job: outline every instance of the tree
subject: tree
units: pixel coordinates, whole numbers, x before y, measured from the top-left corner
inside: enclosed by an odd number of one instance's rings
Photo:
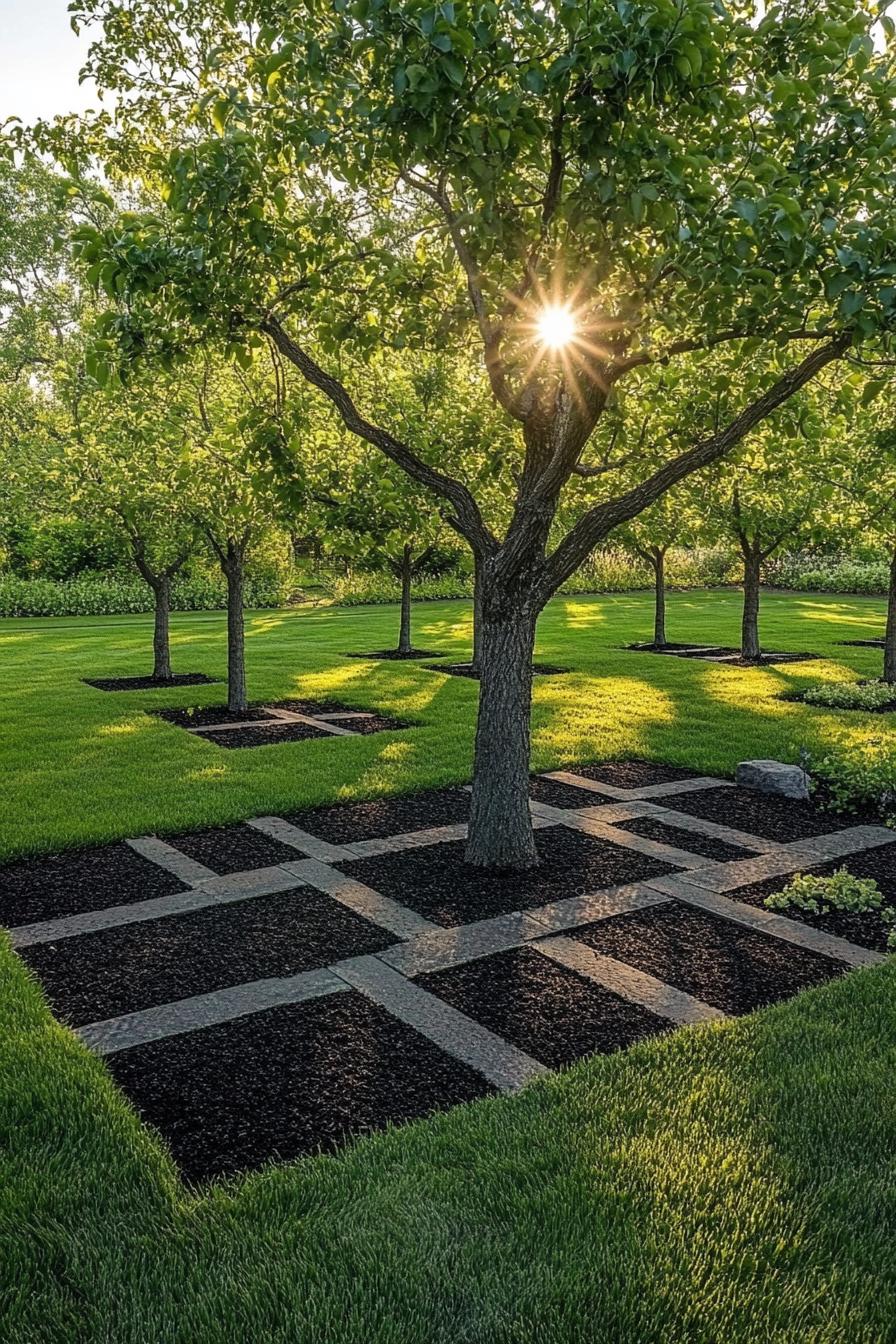
[[[667,493],[629,524],[622,534],[623,543],[651,569],[654,581],[654,626],[653,647],[661,650],[667,646],[666,623],[666,557],[670,547],[688,540],[695,530],[695,521],[688,507],[687,493],[680,488]]]
[[[126,217],[111,231],[84,232],[82,246],[99,284],[128,295],[129,317],[114,333],[126,358],[158,340],[220,339],[236,350],[264,338],[337,408],[347,427],[437,496],[473,552],[481,576],[482,672],[467,858],[472,863],[523,867],[537,860],[528,807],[529,709],[535,621],[542,607],[598,543],[695,471],[718,462],[801,388],[857,345],[889,331],[896,313],[896,240],[890,207],[894,183],[892,24],[884,22],[879,51],[871,34],[878,15],[862,0],[792,0],[755,21],[752,6],[692,0],[643,6],[570,3],[408,4],[198,0],[181,8],[176,30],[160,0],[135,0],[123,25],[114,0],[81,0],[76,16],[107,21],[90,66],[101,88],[128,89],[115,105],[115,138],[105,140],[101,126],[74,142],[65,126],[42,138],[62,155],[99,153],[109,173],[141,173],[165,191],[167,212]],[[494,399],[520,433],[512,516],[502,535],[488,526],[472,483],[361,411],[338,371],[343,354],[427,346],[475,332]],[[548,545],[560,500],[584,465],[615,388],[646,365],[687,356],[699,386],[700,353],[728,343],[755,350],[736,413],[630,485],[607,489],[551,550]]]

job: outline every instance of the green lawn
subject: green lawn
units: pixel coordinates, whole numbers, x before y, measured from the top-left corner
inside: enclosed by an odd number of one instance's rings
[[[442,676],[411,664],[357,661],[343,653],[387,647],[395,637],[396,610],[389,608],[312,608],[251,615],[246,644],[252,698],[332,694],[359,706],[388,709],[421,725],[411,732],[226,752],[142,712],[154,706],[221,702],[224,686],[109,694],[82,685],[83,676],[136,675],[148,671],[151,627],[146,617],[0,621],[0,788],[4,790],[0,857],[149,831],[168,832],[343,797],[361,797],[469,779],[477,689],[469,680]],[[881,600],[768,594],[764,602],[763,634],[768,647],[824,652],[825,662],[754,671],[626,652],[618,646],[651,635],[651,599],[640,595],[559,599],[548,608],[539,625],[538,655],[574,668],[572,675],[535,681],[532,761],[537,768],[632,753],[728,774],[744,756],[795,756],[802,745],[815,750],[893,734],[881,716],[834,713],[780,701],[780,691],[818,679],[879,673],[879,651],[838,647],[836,640],[879,634],[884,623]],[[737,643],[741,596],[728,592],[674,595],[670,598],[669,637]],[[223,616],[204,614],[173,617],[175,670],[223,674],[225,663]],[[438,601],[417,607],[415,642],[457,656],[469,652],[470,604]]]
[[[357,1143],[335,1157],[308,1159],[192,1195],[181,1187],[164,1148],[137,1120],[96,1058],[50,1016],[38,988],[6,945],[0,949],[0,1340],[13,1344],[537,1344],[875,1344],[896,1338],[896,963],[856,974],[749,1018],[680,1031],[611,1057],[596,1057],[511,1097],[485,1101]],[[423,726],[409,734],[226,753],[143,715],[160,694],[110,695],[79,685],[80,675],[136,674],[146,667],[147,622],[135,619],[6,623],[3,629],[3,846],[11,853],[154,828],[171,829],[325,799],[468,778],[476,687],[411,667],[342,660],[340,651],[384,646],[394,628],[394,611],[328,610],[254,615],[247,644],[253,696],[323,692],[409,714]],[[816,648],[831,661],[777,670],[748,671],[619,652],[618,644],[650,634],[650,603],[641,596],[562,600],[548,611],[540,628],[539,655],[576,667],[573,676],[536,682],[535,740],[537,766],[629,752],[724,771],[745,755],[780,755],[887,733],[881,718],[832,714],[778,701],[779,690],[811,679],[876,672],[877,652],[835,648],[836,638],[876,634],[883,618],[880,601],[768,596],[764,632],[769,646]],[[732,641],[737,635],[738,595],[696,594],[671,599],[671,637]],[[175,619],[175,654],[181,670],[221,671],[223,622],[213,615]],[[419,611],[417,642],[460,654],[467,647],[469,615],[463,604],[440,602]],[[192,703],[195,691],[161,696],[166,703]]]

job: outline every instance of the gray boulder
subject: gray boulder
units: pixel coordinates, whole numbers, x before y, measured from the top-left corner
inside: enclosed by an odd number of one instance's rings
[[[800,766],[787,764],[773,760],[753,760],[739,763],[736,772],[736,781],[738,785],[796,800],[809,800],[808,776]]]

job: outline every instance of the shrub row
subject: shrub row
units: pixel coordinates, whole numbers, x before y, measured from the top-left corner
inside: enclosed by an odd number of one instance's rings
[[[85,573],[75,578],[57,581],[47,579],[0,576],[0,617],[91,616],[150,612],[153,608],[153,596],[147,585],[139,580],[107,573],[97,574]],[[174,582],[172,590],[172,606],[173,610],[194,611],[223,609],[227,603],[224,582],[198,576]],[[246,605],[251,608],[279,607],[289,599],[289,585],[273,576],[248,576],[246,582]]]
[[[889,580],[889,563],[883,559],[879,561],[860,561],[844,557],[821,557],[796,553],[770,558],[765,567],[765,582],[778,587],[806,592],[882,594],[887,592]]]

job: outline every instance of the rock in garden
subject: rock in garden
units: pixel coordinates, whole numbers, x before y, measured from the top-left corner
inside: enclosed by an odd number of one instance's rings
[[[801,767],[772,760],[753,760],[739,763],[736,772],[736,784],[742,786],[798,800],[805,800],[809,799],[808,776]]]

